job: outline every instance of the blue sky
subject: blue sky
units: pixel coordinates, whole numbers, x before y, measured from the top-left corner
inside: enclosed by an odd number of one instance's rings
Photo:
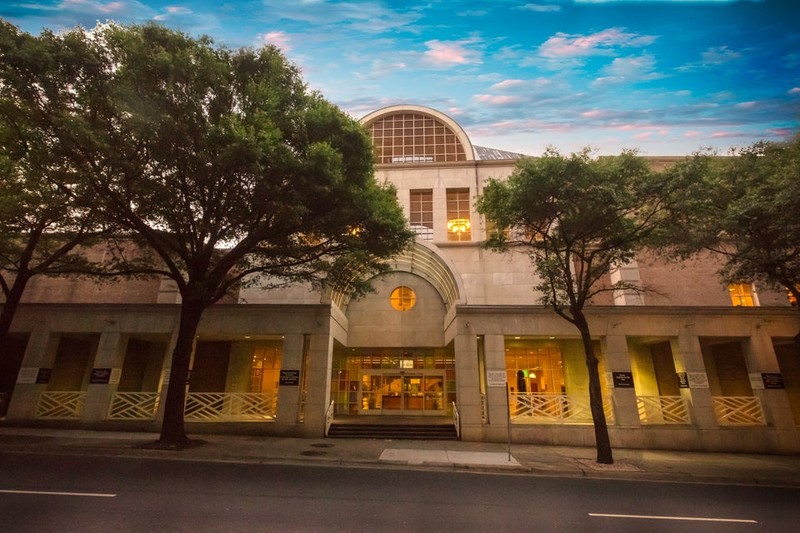
[[[449,114],[464,127],[474,144],[538,155],[550,144],[567,153],[589,145],[602,154],[617,154],[624,148],[638,148],[643,155],[684,155],[703,147],[714,147],[722,151],[763,139],[778,141],[797,133],[800,116],[800,0],[693,1],[689,0],[498,0],[481,2],[460,0],[248,0],[2,0],[0,16],[34,34],[45,28],[92,27],[99,19],[133,24],[153,20],[193,35],[205,34],[230,47],[276,44],[301,68],[308,83],[357,119],[380,107],[401,103],[427,105]]]

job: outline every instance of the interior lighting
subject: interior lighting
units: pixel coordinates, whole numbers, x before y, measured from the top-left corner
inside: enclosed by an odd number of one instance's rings
[[[453,233],[465,233],[469,232],[471,228],[471,224],[469,219],[463,218],[456,218],[454,219],[448,220],[447,225],[448,232]]]

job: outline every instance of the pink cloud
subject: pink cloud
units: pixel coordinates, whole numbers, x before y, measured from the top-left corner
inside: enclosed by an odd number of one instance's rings
[[[423,55],[423,60],[426,64],[437,67],[448,67],[458,65],[480,63],[479,52],[465,48],[470,41],[461,41],[445,42],[437,40],[432,40],[425,43],[428,49]]]
[[[289,35],[282,31],[274,31],[263,34],[259,34],[257,37],[257,41],[263,45],[271,44],[279,48],[284,51],[288,51],[291,50],[290,39]]]
[[[589,35],[572,35],[560,32],[547,40],[539,49],[541,55],[545,57],[571,57],[597,55],[609,53],[609,49],[616,47],[638,47],[647,45],[655,41],[656,37],[627,32],[619,28],[611,28]]]
[[[484,104],[493,105],[498,105],[498,106],[515,104],[519,101],[519,97],[504,95],[496,95],[481,94],[473,96],[473,99],[477,102]]]

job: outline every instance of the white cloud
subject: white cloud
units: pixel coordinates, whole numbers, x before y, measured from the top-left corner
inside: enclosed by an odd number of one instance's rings
[[[561,6],[556,4],[535,4],[531,3],[516,7],[514,9],[531,11],[538,12],[558,12],[561,10]]]

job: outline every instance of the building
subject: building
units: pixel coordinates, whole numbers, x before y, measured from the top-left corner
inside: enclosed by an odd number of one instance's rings
[[[235,301],[215,305],[205,313],[195,348],[186,412],[188,431],[249,431],[278,435],[323,436],[331,422],[356,416],[377,423],[408,416],[456,421],[465,440],[505,441],[510,430],[514,442],[592,446],[595,441],[589,412],[587,372],[577,329],[542,306],[532,288],[536,280],[526,256],[493,253],[481,247],[487,228],[473,206],[487,179],[509,176],[519,155],[472,145],[465,131],[448,116],[427,107],[404,105],[378,110],[361,119],[374,140],[378,178],[393,183],[417,237],[412,249],[391,261],[389,272],[372,281],[376,291],[357,300],[342,292],[316,292],[304,286],[268,290],[244,288]],[[800,364],[790,344],[800,324],[786,295],[746,284],[723,286],[717,277],[718,261],[709,255],[675,266],[647,252],[609,277],[635,281],[652,290],[644,295],[621,293],[594,302],[587,312],[600,356],[611,442],[613,447],[800,453]],[[14,353],[4,354],[1,386],[12,392],[5,423],[51,423],[137,429],[158,427],[160,393],[168,382],[170,347],[177,332],[177,291],[166,282],[140,280],[109,286],[78,280],[39,279],[33,282],[14,322]],[[667,166],[676,158],[650,158],[655,167]]]

